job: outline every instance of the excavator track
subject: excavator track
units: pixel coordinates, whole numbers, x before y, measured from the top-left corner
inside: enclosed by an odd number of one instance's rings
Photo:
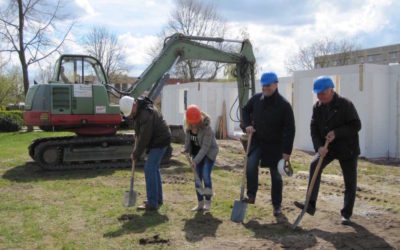
[[[126,168],[131,166],[130,157],[134,143],[134,136],[125,134],[119,134],[112,136],[91,137],[77,136],[40,138],[32,142],[29,148],[29,154],[40,166],[43,170],[61,170],[84,169],[103,169]],[[163,159],[164,164],[168,162],[172,154],[172,148],[170,148],[165,155]],[[137,165],[143,165],[144,160],[137,162]]]

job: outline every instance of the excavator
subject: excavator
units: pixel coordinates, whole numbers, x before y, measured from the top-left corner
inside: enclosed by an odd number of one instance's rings
[[[117,132],[123,118],[118,105],[110,103],[109,93],[116,93],[120,96],[129,95],[136,98],[146,93],[150,99],[155,100],[160,94],[169,77],[170,71],[178,61],[190,59],[235,64],[235,72],[237,79],[239,107],[241,108],[248,101],[250,89],[254,95],[255,87],[254,71],[255,59],[251,43],[247,39],[243,41],[212,37],[187,36],[177,33],[166,38],[162,50],[129,89],[122,91],[114,87],[109,83],[101,63],[93,56],[64,54],[55,62],[53,78],[47,83],[36,83],[30,87],[26,96],[23,118],[26,125],[37,126],[46,131],[73,131],[76,136],[38,138],[29,145],[29,153],[33,160],[46,170],[86,169],[101,168],[118,168],[130,166],[130,156],[134,142],[134,136]],[[208,44],[228,42],[241,43],[240,52],[236,53],[225,51]],[[164,157],[163,162],[168,162],[172,154],[171,146]]]

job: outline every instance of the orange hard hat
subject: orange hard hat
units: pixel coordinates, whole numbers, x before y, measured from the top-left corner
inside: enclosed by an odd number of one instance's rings
[[[196,105],[189,105],[187,108],[186,113],[186,117],[187,121],[191,124],[196,124],[200,122],[201,120],[201,113],[200,108]]]

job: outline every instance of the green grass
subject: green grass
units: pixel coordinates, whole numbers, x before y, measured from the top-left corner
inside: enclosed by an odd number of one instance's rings
[[[260,175],[260,181],[266,185],[260,187],[260,196],[256,206],[248,206],[247,215],[248,220],[244,225],[232,223],[230,217],[234,200],[239,198],[241,179],[241,171],[234,171],[216,166],[213,172],[214,195],[211,214],[194,213],[189,210],[196,204],[193,180],[193,174],[182,156],[174,157],[180,164],[170,166],[162,169],[164,204],[157,212],[149,213],[139,212],[132,208],[124,208],[122,204],[123,194],[129,187],[130,169],[44,172],[33,163],[28,153],[28,147],[33,138],[70,135],[70,133],[35,132],[31,133],[21,132],[17,133],[0,133],[0,249],[136,249],[144,247],[138,244],[141,238],[149,239],[156,235],[163,239],[170,239],[170,244],[148,244],[146,248],[199,248],[204,242],[221,240],[230,241],[241,239],[263,238],[265,234],[274,237],[287,236],[292,233],[287,229],[289,223],[286,217],[278,224],[273,217],[269,199],[269,175]],[[399,175],[399,168],[381,166],[360,160],[360,183],[366,185],[370,180],[368,175],[378,176],[384,183],[386,174]],[[138,168],[135,175],[135,190],[139,193],[138,204],[145,199],[145,188],[143,168]],[[308,165],[311,157],[306,159],[297,157],[292,159],[295,172],[308,171]],[[229,150],[222,149],[219,157],[242,164],[243,154],[233,153]],[[296,179],[284,179],[289,187],[283,197],[290,201],[298,197],[300,193],[292,193],[290,187],[297,185]],[[323,172],[329,174],[340,174],[340,169],[336,163]],[[384,187],[393,192],[400,191],[396,182]],[[292,221],[297,211],[289,211],[288,215]],[[179,152],[182,146],[173,144],[175,152]],[[374,199],[371,204],[384,203]],[[306,180],[302,180],[301,185],[305,185]]]

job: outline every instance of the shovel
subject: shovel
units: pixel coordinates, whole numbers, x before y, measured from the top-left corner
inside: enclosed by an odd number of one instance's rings
[[[130,188],[127,192],[126,190],[124,194],[123,206],[126,207],[131,207],[135,205],[137,196],[137,192],[135,191],[134,190],[134,175],[135,165],[135,161],[132,161],[132,170],[130,182]]]
[[[201,195],[213,195],[213,193],[211,189],[209,188],[203,188],[203,185],[195,169],[191,167],[192,163],[192,159],[189,154],[185,154],[187,159],[189,163],[191,168],[192,168],[194,175],[194,180],[196,184],[196,188],[197,192]]]
[[[247,207],[247,203],[243,201],[244,197],[244,188],[246,177],[247,164],[247,160],[251,143],[252,136],[251,132],[248,139],[246,153],[244,161],[244,166],[242,182],[241,187],[240,199],[234,201],[234,205],[232,210],[231,219],[234,222],[243,223],[245,216]]]
[[[307,192],[306,199],[304,205],[304,207],[301,212],[298,216],[296,220],[292,226],[292,229],[295,229],[300,222],[302,218],[306,212],[308,207],[311,196],[315,182],[319,173],[320,168],[322,164],[324,157],[320,157],[318,161],[318,163],[314,172]],[[324,147],[326,150],[328,147],[329,143],[330,142],[326,141]]]

